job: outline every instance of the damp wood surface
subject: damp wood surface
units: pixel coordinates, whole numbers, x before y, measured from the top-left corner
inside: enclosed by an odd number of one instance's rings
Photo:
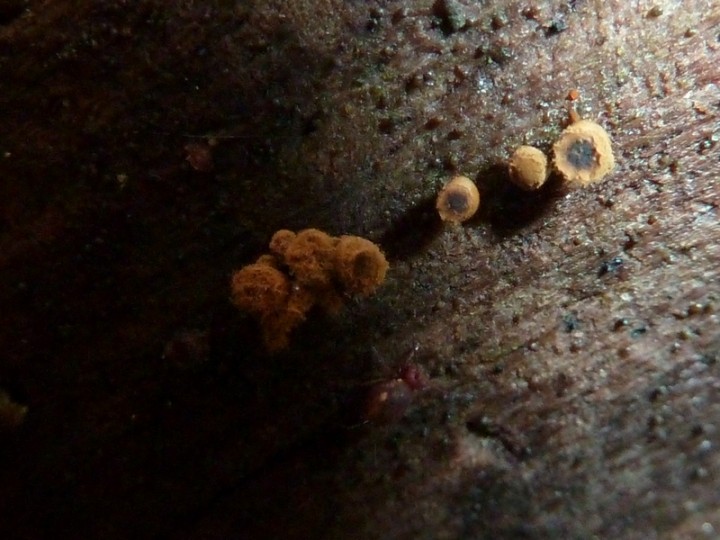
[[[0,0],[0,533],[9,538],[388,538],[711,538],[720,534],[720,223],[720,4],[712,0],[477,2],[467,0],[346,2],[341,0],[164,2]],[[337,317],[315,313],[293,333],[288,351],[267,356],[255,322],[230,303],[230,275],[265,252],[275,230],[312,228],[369,238],[380,245],[391,264],[385,283],[372,298],[349,302]],[[568,118],[569,94],[579,116],[600,123],[612,137],[616,166],[602,183],[566,192],[552,179],[536,192],[523,192],[508,182],[506,160],[523,143],[549,152]],[[480,212],[461,226],[442,225],[435,211],[435,193],[456,174],[470,177],[480,189]],[[363,422],[367,396],[406,387],[396,381],[409,366],[428,382],[399,394],[385,421]]]

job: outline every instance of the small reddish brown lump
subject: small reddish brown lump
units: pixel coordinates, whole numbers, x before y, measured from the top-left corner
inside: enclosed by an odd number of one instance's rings
[[[297,233],[286,230],[276,231],[269,244],[271,254],[263,254],[253,263],[235,272],[231,282],[232,300],[237,307],[255,316],[260,322],[264,344],[269,352],[274,352],[288,347],[290,332],[304,321],[308,312],[315,306],[330,314],[340,312],[347,295],[370,296],[384,280],[389,265],[378,246],[366,239],[354,236],[333,237],[317,229],[306,229]]]

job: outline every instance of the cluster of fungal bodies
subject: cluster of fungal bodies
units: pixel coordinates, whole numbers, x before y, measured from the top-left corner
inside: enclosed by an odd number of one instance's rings
[[[330,314],[338,313],[347,298],[353,295],[368,296],[383,282],[389,265],[380,249],[370,241],[356,236],[333,237],[317,229],[306,229],[297,233],[287,230],[277,231],[269,243],[269,253],[262,255],[253,263],[234,273],[231,286],[233,303],[240,309],[253,315],[260,323],[264,343],[270,352],[287,348],[291,331],[305,320],[309,311],[316,307]],[[567,187],[584,187],[601,180],[614,168],[614,159],[609,135],[598,123],[582,119],[571,109],[570,125],[563,130],[552,147],[551,161],[541,149],[525,145],[516,149],[507,163],[508,179],[524,191],[539,190],[553,172]],[[437,194],[436,210],[444,222],[461,223],[471,219],[479,209],[481,200],[480,193],[474,181],[464,175],[456,175]]]
[[[600,125],[592,121],[579,119],[577,114],[571,111],[571,124],[563,131],[552,147],[551,162],[544,152],[536,147],[525,145],[519,147],[514,151],[507,164],[508,179],[523,191],[534,191],[540,189],[553,171],[565,186],[572,188],[585,187],[600,181],[613,169],[615,163],[609,134]],[[471,180],[463,176],[457,176],[445,185],[438,194],[436,206],[441,220],[459,223],[470,219],[479,208],[480,196],[476,186]]]
[[[602,180],[614,167],[614,159],[609,134],[598,124],[589,120],[577,120],[569,125],[560,135],[552,148],[552,168],[566,186],[573,188],[584,187]],[[522,189],[530,191],[539,189],[546,181],[550,172],[547,158],[541,150],[531,146],[521,146],[512,155],[508,167],[510,180]]]
[[[287,230],[276,231],[269,244],[270,253],[262,255],[253,263],[244,267],[233,274],[231,284],[232,301],[238,308],[255,316],[260,323],[264,344],[269,352],[274,352],[288,347],[290,332],[305,320],[307,313],[315,306],[332,315],[339,312],[348,296],[354,295],[370,296],[384,280],[389,265],[377,245],[366,239],[355,236],[333,237],[318,229],[306,229],[297,233]]]

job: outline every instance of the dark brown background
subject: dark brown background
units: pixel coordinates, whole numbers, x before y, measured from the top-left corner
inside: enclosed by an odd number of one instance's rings
[[[720,534],[720,377],[720,233],[718,222],[720,147],[720,4],[710,1],[346,1],[44,1],[0,0],[0,388],[29,409],[23,425],[0,433],[0,529],[6,538],[396,538],[704,538]],[[369,237],[381,244],[392,264],[386,285],[368,301],[351,302],[339,318],[315,316],[295,334],[291,351],[264,357],[254,324],[228,304],[229,273],[262,252],[275,229],[310,227]],[[618,165],[605,183],[565,194],[551,186],[530,196],[508,187],[502,163],[519,143],[549,148],[567,118],[565,95],[580,90],[579,113],[604,125],[613,137]],[[358,423],[363,394],[371,384],[391,378],[417,345],[411,359],[431,377],[401,420],[386,425]],[[480,215],[464,227],[440,227],[432,207],[436,190],[455,172],[477,180],[484,200]],[[185,160],[213,137],[212,167]]]

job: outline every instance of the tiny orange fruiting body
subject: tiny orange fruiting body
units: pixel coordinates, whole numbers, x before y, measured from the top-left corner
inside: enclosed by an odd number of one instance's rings
[[[613,169],[615,163],[609,135],[599,124],[588,120],[580,120],[567,127],[561,134],[559,139],[553,146],[553,164],[555,169],[563,178],[566,184],[575,187],[583,187],[599,181]]]
[[[548,161],[546,156],[540,149],[530,146],[519,146],[513,154],[509,162],[508,167],[510,180],[516,185],[522,189],[530,191],[539,189],[545,182],[548,176]]]
[[[460,223],[468,220],[477,212],[480,202],[480,194],[474,182],[465,176],[456,176],[442,188],[437,197],[436,206],[441,219],[445,221]]]

